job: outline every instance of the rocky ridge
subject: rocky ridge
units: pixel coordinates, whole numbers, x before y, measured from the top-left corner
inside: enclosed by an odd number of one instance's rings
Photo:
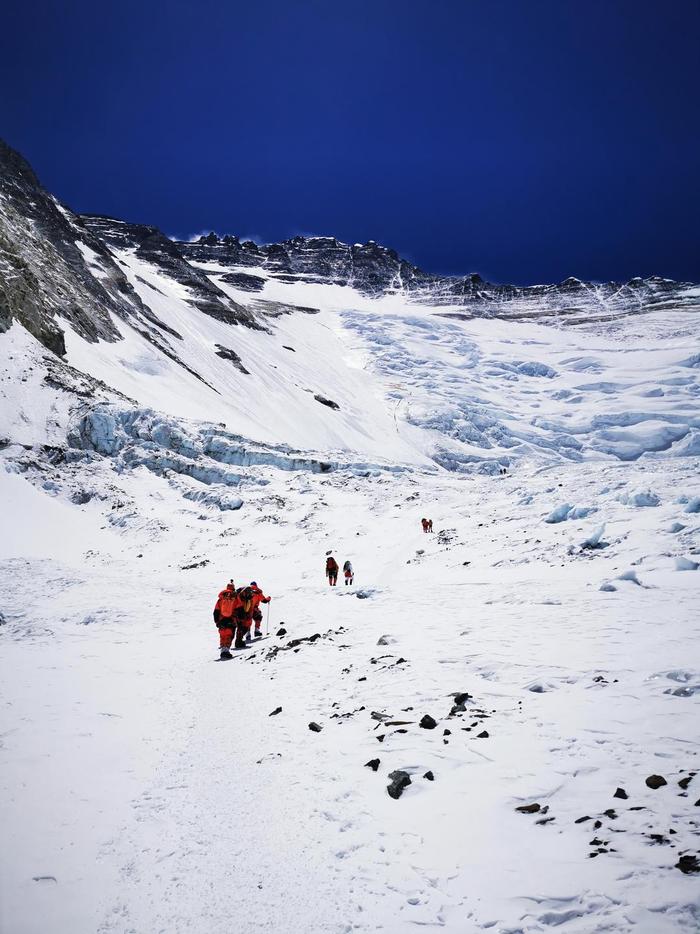
[[[589,313],[607,313],[614,317],[670,308],[698,309],[698,297],[686,294],[690,285],[655,276],[645,279],[637,277],[625,282],[590,283],[570,276],[561,283],[530,286],[499,285],[488,282],[476,273],[460,277],[429,274],[399,256],[396,251],[372,241],[362,244],[346,244],[333,237],[294,237],[279,243],[262,245],[230,235],[220,237],[212,232],[191,243],[181,242],[177,245],[189,260],[196,263],[231,267],[231,271],[220,276],[221,280],[241,290],[253,292],[262,290],[266,279],[254,270],[284,282],[308,282],[352,287],[370,297],[392,294],[407,294],[416,302],[440,306],[464,308],[464,313],[519,318],[552,314],[567,316]]]

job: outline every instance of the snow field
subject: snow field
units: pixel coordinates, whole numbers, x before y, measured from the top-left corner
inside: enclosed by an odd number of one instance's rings
[[[4,819],[10,843],[2,859],[4,926],[21,934],[46,930],[118,932],[168,930],[408,931],[425,924],[447,930],[676,932],[696,930],[698,908],[696,880],[674,868],[680,853],[698,853],[697,777],[683,791],[677,783],[698,769],[697,694],[700,684],[696,610],[700,575],[675,571],[674,558],[697,553],[693,471],[684,460],[640,465],[565,465],[498,478],[383,474],[370,478],[251,469],[271,482],[246,488],[244,508],[234,513],[185,501],[168,480],[142,468],[114,475],[107,459],[87,466],[107,498],[69,507],[65,502],[83,473],[62,470],[42,493],[15,475],[3,475],[3,500],[18,499],[33,549],[5,550],[2,579],[4,698],[9,728],[2,748]],[[232,576],[241,583],[256,578],[271,595],[272,632],[284,621],[288,636],[273,636],[225,664],[216,663],[216,632],[210,616],[217,590]],[[355,563],[356,587],[329,589],[322,578],[326,550]],[[561,499],[596,506],[596,516],[549,525],[544,519]],[[606,548],[581,551],[577,544],[599,520],[606,522]],[[397,802],[387,795],[388,773],[405,768],[413,780]],[[660,498],[654,509],[625,505],[620,498],[648,488]],[[471,693],[465,712],[450,717],[454,692]],[[39,531],[58,525],[84,552]],[[630,569],[642,583],[615,580],[616,593],[597,589]],[[322,637],[281,652],[275,649],[316,632]],[[653,792],[644,781],[660,773],[669,784]],[[432,516],[437,534],[423,535],[418,521]],[[515,807],[538,802],[541,812],[521,815]],[[438,721],[433,731],[417,725],[424,713]],[[372,712],[409,723],[387,727]],[[23,504],[23,497],[44,501],[45,509]],[[678,534],[666,531],[675,520],[687,525]],[[384,633],[397,641],[377,646]]]

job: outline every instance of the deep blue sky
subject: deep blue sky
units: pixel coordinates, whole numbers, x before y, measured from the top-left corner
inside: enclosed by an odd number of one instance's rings
[[[700,3],[681,0],[420,0],[357,0],[353,3],[307,0],[138,0],[5,0],[0,28],[0,134],[31,161],[45,185],[75,209],[155,224],[173,236],[212,229],[276,241],[300,232],[330,234],[350,242],[374,239],[392,246],[430,272],[479,272],[496,281],[526,283],[559,280],[568,275],[597,279],[656,274],[700,281],[700,122],[698,118]]]

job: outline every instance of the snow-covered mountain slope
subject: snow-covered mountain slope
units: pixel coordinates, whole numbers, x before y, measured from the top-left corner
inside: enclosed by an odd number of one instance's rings
[[[2,725],[0,751],[0,930],[20,934],[303,932],[408,932],[421,925],[450,932],[667,934],[696,931],[700,917],[699,617],[700,549],[700,288],[655,280],[613,287],[571,283],[524,290],[428,276],[376,243],[352,248],[321,237],[263,247],[210,237],[191,245],[171,241],[154,228],[74,214],[46,193],[18,154],[4,150],[0,189],[0,614]],[[211,613],[216,594],[232,575],[240,585],[256,578],[272,597],[269,638],[221,665]],[[356,585],[330,590],[322,572],[327,551],[355,564]],[[422,534],[420,517],[432,517],[436,534]]]

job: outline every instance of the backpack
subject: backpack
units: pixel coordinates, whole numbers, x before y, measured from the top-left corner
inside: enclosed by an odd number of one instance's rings
[[[219,596],[220,612],[222,618],[229,619],[233,616],[233,607],[236,596],[235,591],[229,591],[228,589],[221,592]]]
[[[253,607],[253,590],[248,586],[238,590],[237,595],[242,604],[242,605],[237,608],[236,615],[240,618],[245,618],[251,614]]]
[[[337,574],[338,567],[337,563],[333,557],[328,557],[326,563],[326,572],[336,572]]]

